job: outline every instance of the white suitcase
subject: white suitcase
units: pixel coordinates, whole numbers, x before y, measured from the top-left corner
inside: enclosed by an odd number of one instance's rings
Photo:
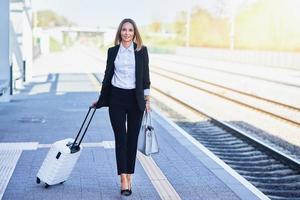
[[[36,182],[39,183],[42,181],[45,183],[45,188],[47,188],[51,185],[60,184],[64,183],[69,177],[81,153],[82,149],[81,143],[83,139],[96,110],[94,109],[82,136],[77,144],[77,141],[88,117],[91,109],[90,107],[88,112],[78,133],[75,139],[69,138],[62,140],[53,143],[42,165],[37,174]]]

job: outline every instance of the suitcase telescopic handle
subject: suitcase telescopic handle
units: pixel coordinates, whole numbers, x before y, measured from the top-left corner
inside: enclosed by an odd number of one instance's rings
[[[77,135],[70,149],[71,149],[71,153],[74,153],[78,151],[79,149],[79,147],[84,137],[91,122],[96,111],[96,108],[94,108],[91,116],[88,121],[88,123],[84,130],[84,131],[80,139],[78,144],[76,144],[77,140],[78,140],[83,128],[86,123],[86,122],[91,110],[93,107],[90,106],[88,111]]]

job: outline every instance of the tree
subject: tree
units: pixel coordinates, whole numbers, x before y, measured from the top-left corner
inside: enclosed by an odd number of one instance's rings
[[[162,28],[162,25],[160,21],[156,20],[154,20],[150,25],[150,30],[154,32],[161,32]]]
[[[190,45],[192,46],[215,47],[227,47],[229,43],[228,39],[229,37],[229,33],[228,24],[226,20],[222,18],[212,16],[209,12],[201,8],[195,8],[192,14],[191,19],[190,41]]]
[[[186,36],[185,35],[186,29],[186,17],[187,13],[185,11],[181,11],[176,17],[173,28],[175,33],[179,36],[182,37]]]
[[[33,23],[38,25],[36,26],[39,27],[49,27],[66,26],[70,26],[75,24],[71,22],[65,17],[64,16],[60,16],[53,11],[51,10],[44,10],[42,11],[37,11],[36,16],[37,23]]]

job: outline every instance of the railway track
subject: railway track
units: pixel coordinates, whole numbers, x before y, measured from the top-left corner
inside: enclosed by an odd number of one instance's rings
[[[260,80],[268,82],[286,86],[297,88],[300,88],[300,85],[282,81],[270,79],[271,78],[266,78],[258,76],[252,75],[236,72],[224,70],[216,67],[211,67],[196,64],[184,61],[180,61],[180,62],[176,60],[164,58],[159,58],[160,60],[164,60],[168,62],[177,63],[177,64],[186,65],[197,68],[201,69],[205,69],[207,70],[220,72],[226,74],[233,75],[250,78],[256,80]],[[293,69],[289,69],[297,72],[300,70]]]
[[[252,94],[247,93],[242,91],[227,87],[194,77],[170,70],[165,69],[157,66],[152,66],[151,73],[155,74],[162,77],[169,79],[204,92],[235,103],[240,105],[257,111],[283,121],[291,124],[295,126],[300,127],[300,108],[269,99]]]

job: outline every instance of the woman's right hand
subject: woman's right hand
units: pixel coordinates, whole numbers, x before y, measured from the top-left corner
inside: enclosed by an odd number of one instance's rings
[[[99,101],[94,101],[96,102],[93,102],[91,106],[92,108],[96,108],[97,102]]]

